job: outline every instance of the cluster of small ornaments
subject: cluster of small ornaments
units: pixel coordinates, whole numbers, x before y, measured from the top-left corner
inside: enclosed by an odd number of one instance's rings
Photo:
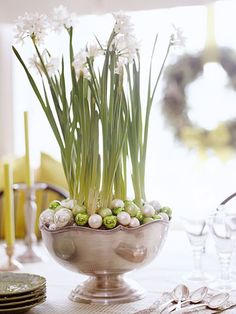
[[[109,208],[99,208],[95,214],[89,215],[86,208],[77,204],[76,200],[66,199],[61,201],[56,200],[50,203],[49,208],[42,212],[39,220],[40,226],[45,226],[50,230],[54,230],[73,225],[89,227],[95,229],[113,229],[118,225],[122,225],[127,227],[134,228],[147,223],[157,220],[170,221],[172,213],[170,207],[162,207],[158,201],[153,201],[145,204],[140,208],[132,201],[127,200],[123,201],[119,199],[113,199]]]

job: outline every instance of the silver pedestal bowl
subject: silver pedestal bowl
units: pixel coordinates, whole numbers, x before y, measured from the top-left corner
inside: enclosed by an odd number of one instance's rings
[[[114,304],[131,302],[141,299],[144,295],[143,289],[136,284],[123,278],[123,274],[144,266],[151,262],[158,254],[166,239],[169,223],[162,220],[157,220],[134,228],[128,228],[120,225],[114,229],[108,230],[98,230],[85,227],[74,226],[70,226],[57,230],[49,230],[45,227],[41,227],[42,237],[48,251],[59,264],[72,271],[81,273],[89,276],[89,279],[76,287],[70,294],[69,298],[73,301],[87,303]]]

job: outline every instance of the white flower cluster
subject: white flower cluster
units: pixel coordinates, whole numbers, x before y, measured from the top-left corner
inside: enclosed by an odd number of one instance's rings
[[[26,13],[22,16],[18,17],[16,24],[16,33],[15,37],[17,41],[23,43],[24,39],[27,37],[31,37],[33,41],[37,44],[38,44],[42,43],[44,39],[48,32],[49,25],[47,16],[43,14],[35,13],[32,14]]]
[[[23,42],[26,37],[31,37],[37,45],[43,43],[44,39],[50,30],[54,30],[59,31],[65,28],[69,28],[74,25],[77,19],[75,13],[69,13],[67,9],[61,5],[59,7],[54,9],[53,13],[51,18],[44,14],[34,13],[26,13],[22,16],[18,17],[16,24],[16,33],[15,37],[17,41]]]
[[[130,21],[130,17],[125,14],[121,12],[117,12],[119,13],[114,13],[113,16],[114,17],[116,22],[115,23],[114,30],[116,34],[116,35],[113,42],[112,49],[115,48],[115,49],[120,57],[117,63],[115,71],[118,75],[122,73],[124,64],[131,63],[132,63],[136,55],[136,53],[139,48],[139,43],[133,33],[133,29],[134,29],[133,25]]]
[[[171,36],[171,40],[170,41],[171,44],[177,47],[184,47],[186,42],[186,38],[183,33],[183,30],[182,29],[175,26],[175,25],[171,25],[173,26],[173,30],[174,30]]]
[[[42,56],[42,59],[47,72],[50,77],[56,74],[59,69],[59,58],[53,57],[51,57],[47,51],[48,50],[44,50],[41,56]],[[44,70],[42,66],[42,64],[38,56],[34,55],[29,61],[31,67],[35,67],[41,75],[41,73],[45,71]]]
[[[67,9],[67,8],[62,5],[58,6],[60,7],[54,8],[52,18],[52,26],[53,30],[58,31],[64,30],[63,29],[64,27],[68,29],[71,27],[74,27],[77,22],[77,17],[75,13],[69,13]]]

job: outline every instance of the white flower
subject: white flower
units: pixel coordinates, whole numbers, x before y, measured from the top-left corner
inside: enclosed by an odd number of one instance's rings
[[[130,16],[128,16],[121,11],[119,12],[113,13],[113,17],[115,18],[116,22],[114,27],[114,31],[118,34],[118,33],[121,34],[126,35],[130,34],[133,30],[134,29],[133,25],[130,21]]]
[[[87,53],[86,51],[82,49],[75,55],[73,63],[72,63],[76,73],[77,77],[79,78],[81,74],[87,79],[90,80],[91,78],[90,72],[86,66],[87,60]]]
[[[69,13],[67,9],[67,8],[62,5],[58,6],[60,7],[54,8],[52,18],[52,26],[55,31],[59,31],[59,33],[62,29],[67,28],[67,29],[74,26],[75,25],[77,21],[77,17],[75,13]]]
[[[42,43],[47,34],[49,24],[48,23],[48,19],[46,15],[37,13],[30,14],[26,12],[23,16],[18,17],[16,24],[16,33],[15,37],[17,40],[17,42],[23,42],[26,37],[31,37],[33,41],[37,44],[38,44]]]
[[[126,59],[126,62],[124,63],[129,63],[133,62],[134,59],[139,48],[139,44],[135,36],[133,35],[125,35],[127,36],[122,35],[121,36],[117,36],[115,37],[112,45],[112,49],[115,49],[119,55]]]
[[[59,58],[55,57],[51,57],[48,53],[47,50],[44,50],[41,56],[42,56],[43,61],[47,72],[50,77],[54,75],[58,72],[59,68]],[[29,63],[31,67],[35,67],[40,73],[40,74],[44,73],[44,70],[40,60],[38,56],[36,55],[33,56],[33,57],[29,59]]]
[[[90,58],[94,58],[99,55],[101,54],[101,50],[99,46],[96,44],[92,44],[88,46],[87,49],[87,57]]]
[[[182,29],[177,27],[174,25],[172,25],[174,30],[173,34],[171,36],[170,40],[171,44],[177,47],[184,47],[186,43],[186,37],[184,37],[183,32],[183,30]]]

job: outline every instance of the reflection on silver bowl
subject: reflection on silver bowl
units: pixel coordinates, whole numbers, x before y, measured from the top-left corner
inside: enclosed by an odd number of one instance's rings
[[[49,230],[45,227],[41,227],[42,237],[45,244],[49,252],[57,262],[69,270],[90,276],[90,278],[75,288],[71,293],[69,298],[74,301],[86,303],[115,304],[135,301],[143,297],[143,290],[135,283],[125,280],[122,275],[127,272],[137,269],[146,265],[156,257],[164,243],[170,223],[162,220],[157,220],[134,228],[128,228],[120,225],[114,229],[108,230],[98,230],[85,227],[74,226],[70,226],[57,230]]]

